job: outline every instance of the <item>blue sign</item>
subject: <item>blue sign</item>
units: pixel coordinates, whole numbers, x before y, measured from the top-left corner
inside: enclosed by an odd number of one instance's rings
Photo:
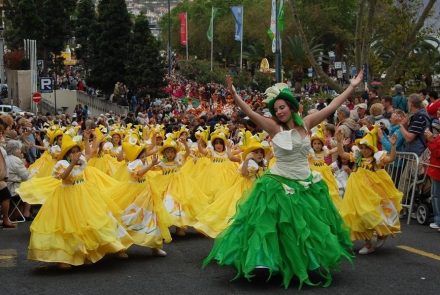
[[[49,93],[53,92],[54,88],[54,86],[53,79],[49,77],[44,77],[40,78],[40,92],[43,93]]]

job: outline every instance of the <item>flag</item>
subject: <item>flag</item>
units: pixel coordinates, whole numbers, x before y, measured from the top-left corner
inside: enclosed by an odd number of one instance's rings
[[[214,20],[217,13],[218,8],[212,7],[212,14],[211,16],[209,28],[207,32],[207,36],[208,40],[212,42],[213,38]]]
[[[277,0],[272,0],[272,5],[271,18],[270,27],[267,33],[268,33],[269,37],[272,41],[272,51],[274,54],[276,47],[276,40],[275,36],[276,32],[276,6]],[[278,28],[279,32],[283,32],[284,30],[284,2],[283,0],[279,0],[278,15]]]
[[[235,34],[234,39],[237,41],[242,41],[243,27],[242,20],[243,22],[243,6],[232,6],[231,9],[233,15],[235,20]]]
[[[185,12],[181,12],[183,13],[179,13],[180,27],[180,43],[182,46],[186,46],[187,44],[187,13]]]

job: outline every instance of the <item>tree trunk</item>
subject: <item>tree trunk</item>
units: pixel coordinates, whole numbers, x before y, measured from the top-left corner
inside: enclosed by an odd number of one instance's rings
[[[322,69],[314,57],[304,32],[301,21],[299,19],[298,15],[296,14],[296,10],[294,6],[294,0],[290,0],[290,6],[292,13],[292,19],[295,27],[297,28],[299,36],[301,40],[302,45],[308,60],[322,81],[326,82],[329,86],[339,93],[343,93],[343,88],[336,82],[329,77]]]
[[[385,85],[389,85],[394,79],[399,68],[400,62],[403,59],[408,55],[415,45],[416,41],[417,34],[423,26],[425,21],[429,14],[432,8],[436,2],[436,0],[430,0],[423,10],[423,12],[408,35],[405,42],[401,48],[396,54],[390,66],[386,69],[385,74],[386,72],[386,77],[383,83]]]
[[[366,30],[362,38],[362,52],[361,63],[364,64],[368,64],[369,62],[369,55],[370,49],[373,30],[373,22],[377,0],[369,0],[368,6],[368,13],[366,26]],[[368,81],[372,80],[371,79],[371,72],[369,69],[368,74]]]
[[[362,62],[362,56],[361,52],[362,48],[362,33],[364,14],[364,8],[367,1],[368,0],[362,0],[359,5],[358,11],[357,14],[356,26],[355,39],[355,66],[358,70],[361,68]]]

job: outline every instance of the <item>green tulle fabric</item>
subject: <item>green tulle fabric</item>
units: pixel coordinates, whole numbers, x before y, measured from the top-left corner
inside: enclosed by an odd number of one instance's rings
[[[342,259],[352,260],[352,243],[349,235],[349,231],[330,199],[327,186],[323,181],[312,183],[311,177],[303,182],[288,179],[274,175],[269,172],[257,180],[249,196],[240,204],[230,226],[218,236],[209,255],[203,262],[204,267],[214,259],[221,265],[229,265],[235,267],[237,271],[237,278],[242,276],[248,279],[252,279],[254,269],[259,266],[267,267],[271,275],[277,273],[282,275],[284,288],[287,288],[294,277],[298,277],[300,289],[303,284],[329,286],[332,280],[331,271],[337,269]],[[322,276],[322,283],[312,283],[309,278],[310,271],[316,272]]]

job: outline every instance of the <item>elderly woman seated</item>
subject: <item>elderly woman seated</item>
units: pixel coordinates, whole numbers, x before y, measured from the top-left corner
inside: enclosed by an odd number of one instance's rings
[[[8,173],[7,186],[11,194],[12,198],[16,199],[17,204],[19,200],[19,197],[16,192],[16,189],[19,187],[20,183],[28,179],[29,177],[29,173],[25,166],[23,159],[24,157],[22,151],[22,144],[20,141],[10,139],[6,144],[6,149],[7,155],[6,160],[6,164],[8,168]],[[31,205],[27,203],[22,203],[18,206],[20,210],[27,221],[32,220],[31,213]],[[13,220],[18,217],[17,211],[11,217],[12,221]]]

